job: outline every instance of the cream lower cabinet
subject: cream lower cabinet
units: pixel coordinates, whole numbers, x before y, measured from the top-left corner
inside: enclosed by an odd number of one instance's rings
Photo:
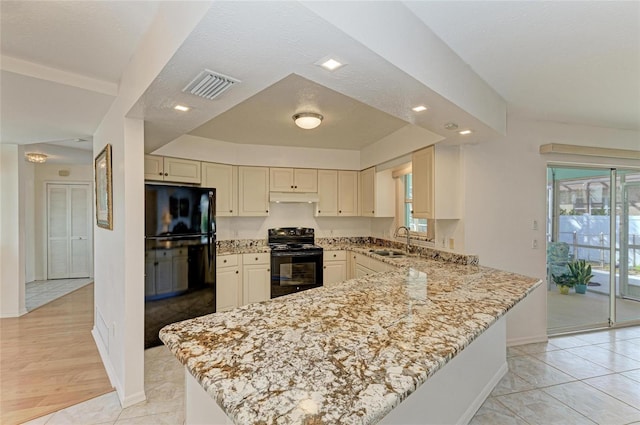
[[[271,296],[270,261],[270,253],[257,253],[255,254],[242,254],[243,303],[245,304],[269,300]]]
[[[269,167],[258,167],[240,166],[238,169],[238,183],[239,187],[238,212],[239,216],[269,216]]]
[[[216,257],[216,312],[228,311],[237,307],[241,306],[243,301],[242,292],[243,287],[242,276],[240,272],[241,268],[241,256],[234,254],[229,255],[221,255]]]
[[[389,271],[395,269],[395,267],[391,265],[367,256],[357,253],[351,253],[353,263],[352,264],[352,269],[353,277],[360,277],[376,273]]]
[[[328,287],[333,287],[347,279],[347,253],[343,250],[331,250],[323,252],[323,286]]]

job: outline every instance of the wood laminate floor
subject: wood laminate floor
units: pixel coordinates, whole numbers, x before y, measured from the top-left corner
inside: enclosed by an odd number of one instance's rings
[[[0,319],[0,423],[7,425],[22,423],[109,392],[113,391],[91,333],[93,322],[93,284],[90,284],[18,318]]]

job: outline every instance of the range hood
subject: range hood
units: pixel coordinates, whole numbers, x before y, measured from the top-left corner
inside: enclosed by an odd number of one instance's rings
[[[317,193],[288,192],[270,192],[270,202],[283,203],[311,203],[319,201],[319,197]]]

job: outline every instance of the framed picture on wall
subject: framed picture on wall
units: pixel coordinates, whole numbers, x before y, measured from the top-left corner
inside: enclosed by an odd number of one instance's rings
[[[94,162],[95,174],[96,208],[96,214],[97,226],[111,230],[113,229],[113,220],[112,173],[111,145],[107,144],[101,152],[96,157]]]

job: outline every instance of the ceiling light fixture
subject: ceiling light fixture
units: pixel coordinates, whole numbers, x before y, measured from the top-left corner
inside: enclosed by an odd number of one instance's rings
[[[459,134],[462,135],[467,135],[472,133],[472,130],[470,130],[466,129],[468,130],[463,130],[459,131]]]
[[[427,110],[427,107],[423,105],[420,105],[413,108],[411,109],[416,112],[421,112]]]
[[[292,118],[297,126],[303,129],[313,129],[319,126],[323,120],[323,116],[319,114],[315,113],[305,112],[295,114]]]
[[[174,106],[174,109],[179,111],[186,112],[190,110],[191,109],[190,107],[178,104],[179,105]]]
[[[37,163],[45,163],[47,159],[47,155],[41,153],[37,153],[31,152],[25,154],[25,158],[28,162]]]
[[[456,130],[458,129],[458,125],[457,124],[452,122],[449,122],[444,125],[444,127],[445,129],[450,130]]]

